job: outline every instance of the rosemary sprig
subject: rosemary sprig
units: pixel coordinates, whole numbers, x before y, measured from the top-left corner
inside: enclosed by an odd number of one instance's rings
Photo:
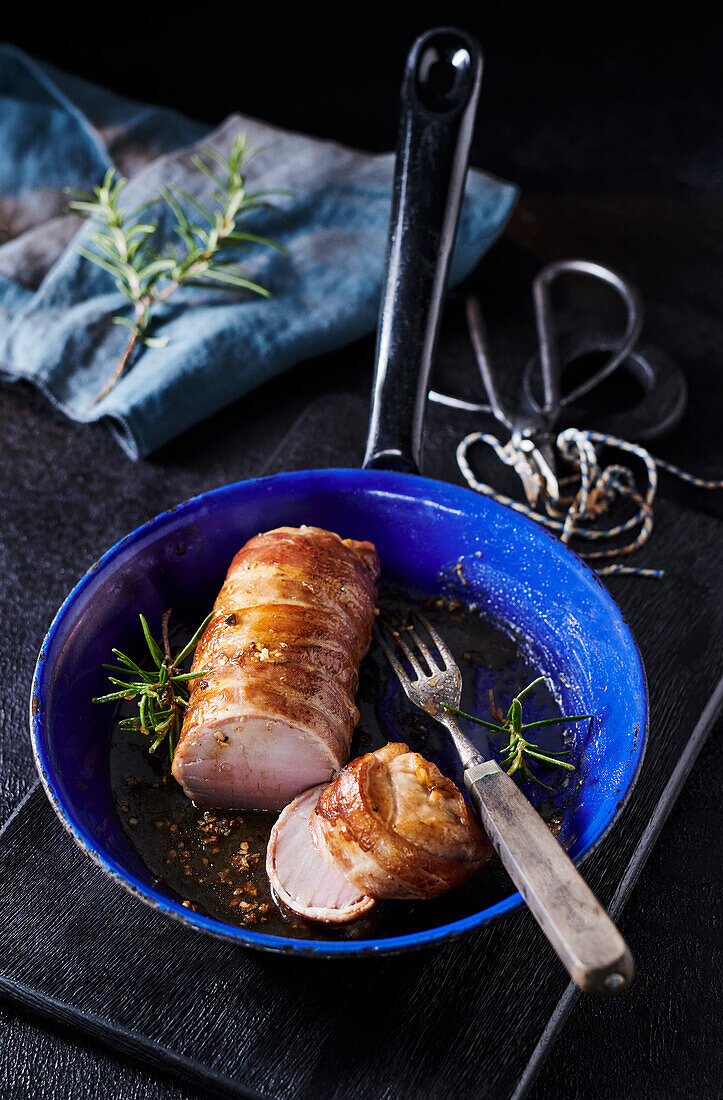
[[[93,699],[93,703],[115,702],[121,700],[137,700],[138,716],[121,720],[119,724],[121,729],[139,731],[151,738],[148,751],[153,754],[166,740],[171,764],[178,743],[183,715],[188,699],[187,682],[204,675],[204,671],[183,672],[182,666],[211,618],[210,613],[196,631],[190,641],[174,656],[171,652],[168,625],[171,611],[169,608],[162,617],[162,647],[154,640],[144,615],[139,616],[143,634],[154,667],[147,671],[117,648],[111,649],[120,664],[103,664],[113,674],[108,677],[109,681],[117,686],[117,690]]]
[[[507,734],[508,742],[500,751],[501,762],[510,776],[519,771],[524,778],[535,783],[549,791],[554,789],[542,782],[532,771],[528,763],[528,758],[539,761],[547,765],[554,765],[570,771],[575,771],[574,765],[558,758],[569,754],[569,749],[558,752],[541,751],[538,745],[528,740],[523,736],[523,732],[530,729],[590,719],[591,715],[574,715],[545,719],[523,723],[522,700],[535,686],[544,681],[544,677],[540,676],[524,688],[513,700],[505,716],[495,708],[493,693],[490,692],[491,708],[494,716],[498,716],[501,721],[494,723],[487,721],[445,704],[445,709],[499,734]]]
[[[67,191],[75,196],[68,210],[92,221],[95,228],[90,235],[94,250],[78,244],[77,252],[115,277],[117,289],[133,303],[133,317],[115,316],[114,323],[130,328],[129,340],[111,376],[90,407],[106,396],[126,371],[138,342],[155,347],[165,346],[169,338],[148,335],[154,309],[182,285],[223,286],[231,290],[251,292],[269,298],[271,292],[246,278],[238,265],[240,251],[252,243],[286,251],[281,245],[267,238],[241,231],[239,224],[249,212],[263,206],[270,195],[284,192],[268,190],[246,191],[244,172],[249,161],[259,150],[248,145],[245,134],[235,136],[228,159],[209,147],[202,150],[207,160],[194,154],[193,163],[213,184],[211,205],[206,205],[185,191],[162,188],[159,196],[134,211],[125,211],[118,201],[128,181],[110,168],[99,186],[90,193]],[[152,243],[160,222],[139,217],[150,206],[163,199],[174,215],[178,245],[168,242],[159,250]],[[182,205],[191,206],[200,219],[191,221]]]

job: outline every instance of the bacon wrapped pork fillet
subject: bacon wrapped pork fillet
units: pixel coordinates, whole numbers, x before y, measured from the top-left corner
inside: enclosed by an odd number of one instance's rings
[[[353,760],[329,785],[321,785],[297,797],[281,814],[272,832],[267,852],[267,872],[277,898],[296,913],[309,919],[338,923],[351,921],[370,911],[376,898],[418,899],[436,897],[470,878],[491,857],[491,845],[455,784],[440,773],[434,764],[397,742]]]
[[[353,760],[321,794],[311,817],[310,828],[314,844],[321,857],[361,893],[377,898],[415,899],[435,897],[468,880],[491,857],[491,845],[458,788],[429,761],[402,743],[393,743]]]
[[[197,646],[191,671],[203,671],[203,676],[190,681],[190,698],[173,764],[173,774],[197,805],[211,808],[280,810],[302,791],[331,779],[348,760],[351,737],[359,716],[355,703],[359,664],[369,645],[373,621],[379,563],[373,544],[344,539],[318,527],[279,528],[251,538],[235,556],[215,604],[213,616]]]

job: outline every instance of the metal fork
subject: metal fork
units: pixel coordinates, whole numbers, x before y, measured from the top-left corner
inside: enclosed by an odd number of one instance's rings
[[[461,730],[455,717],[445,706],[459,707],[463,679],[453,656],[443,639],[424,617],[410,612],[407,628],[394,633],[379,625],[373,631],[410,701],[448,729],[463,765],[465,783],[489,838],[515,885],[576,984],[585,991],[603,993],[620,992],[630,984],[634,970],[633,958],[623,938],[546,824],[510,777],[491,759],[485,759]],[[415,675],[412,679],[396,652],[397,644]],[[425,630],[437,655],[419,633],[418,626]]]

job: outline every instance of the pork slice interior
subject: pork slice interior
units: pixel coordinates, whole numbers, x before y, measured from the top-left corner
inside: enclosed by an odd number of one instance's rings
[[[179,748],[180,757],[174,771],[187,793],[199,806],[228,809],[282,810],[299,792],[331,779],[339,766],[323,739],[276,718],[228,716],[198,728]]]
[[[313,844],[308,822],[324,785],[321,784],[299,796],[282,813],[271,834],[267,856],[267,871],[272,885],[278,897],[295,912],[310,919],[339,923],[354,919],[372,907],[375,900],[366,896],[319,856]]]

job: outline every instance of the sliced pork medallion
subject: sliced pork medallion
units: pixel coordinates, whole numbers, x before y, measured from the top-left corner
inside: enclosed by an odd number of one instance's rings
[[[469,879],[491,856],[491,845],[456,785],[439,771],[437,767],[403,743],[394,743],[355,759],[327,786],[316,804],[310,827],[314,844],[325,861],[362,892],[378,898],[414,899],[435,897]]]
[[[319,856],[312,841],[309,822],[317,800],[324,788],[322,784],[297,797],[281,814],[272,830],[268,844],[266,867],[268,876],[276,896],[292,911],[306,918],[327,923],[343,923],[351,921],[368,912],[375,903],[373,898],[366,896]]]
[[[333,777],[348,759],[351,737],[359,715],[354,702],[360,661],[369,647],[379,571],[378,557],[372,543],[347,540],[317,527],[279,528],[253,538],[236,554],[215,604],[213,617],[196,647],[192,670],[204,675],[190,682],[190,697],[172,771],[190,798],[203,808],[281,810],[299,792]]]

